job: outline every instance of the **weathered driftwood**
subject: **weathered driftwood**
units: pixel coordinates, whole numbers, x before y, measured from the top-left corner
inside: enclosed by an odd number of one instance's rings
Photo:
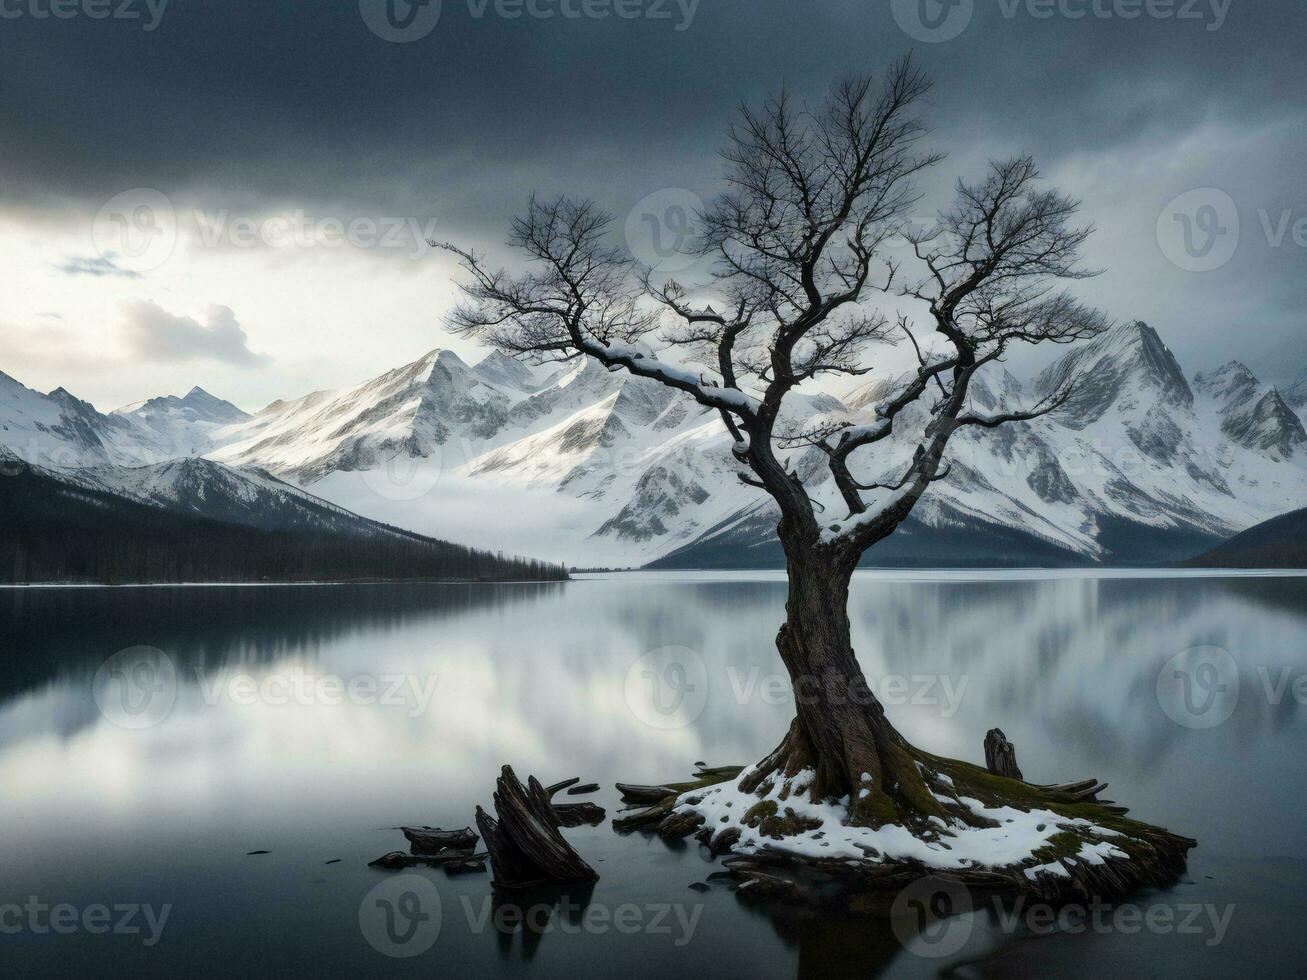
[[[997,775],[1025,781],[1017,762],[1015,745],[1009,741],[1000,729],[994,728],[987,733],[984,743],[984,752],[988,771]],[[1128,808],[1114,805],[1111,801],[1098,799],[1099,794],[1107,788],[1108,784],[1092,778],[1067,783],[1046,785],[1042,784],[1030,784],[1036,788],[1050,794],[1065,796],[1072,802],[1096,802],[1112,813],[1120,815],[1129,812]]]
[[[497,820],[479,806],[476,811],[476,823],[489,854],[494,876],[493,885],[505,888],[518,888],[549,882],[585,882],[598,880],[598,876],[562,836],[558,829],[558,818],[548,793],[535,777],[529,777],[526,787],[519,781],[511,767],[506,765],[502,770],[493,799]]]
[[[693,828],[682,832],[678,821],[671,819],[671,812],[681,794],[729,780],[739,775],[743,767],[737,766],[708,767],[699,761],[693,779],[686,782],[651,785],[616,783],[625,802],[651,804],[640,808],[630,808],[613,820],[614,829],[620,833],[653,827],[658,828],[660,835],[667,839],[687,835]],[[675,832],[664,832],[660,825],[670,819],[669,830],[675,827]]]
[[[483,860],[487,856],[485,852],[476,853],[471,849],[441,851],[437,854],[415,853],[407,853],[400,851],[390,852],[369,863],[369,867],[378,867],[390,870],[398,870],[418,866],[447,867],[466,864]]]
[[[703,763],[696,763],[695,778],[700,779],[708,779],[714,782],[719,781],[724,778],[734,778],[743,770],[744,766],[732,765],[710,767]]]
[[[544,789],[546,796],[550,798],[556,824],[562,827],[575,827],[583,824],[596,825],[604,820],[606,814],[604,809],[593,803],[553,803],[552,799],[559,791],[566,790],[570,796],[597,790],[599,785],[592,783],[579,787],[580,776],[572,778],[552,784]]]
[[[1024,778],[1017,763],[1015,746],[1008,741],[1001,729],[995,728],[988,731],[984,741],[984,751],[987,769],[994,774],[1020,780]]]
[[[444,864],[444,869],[447,875],[452,876],[461,874],[481,872],[486,871],[485,854],[457,861],[451,861]]]
[[[413,854],[437,854],[447,850],[464,850],[475,847],[478,837],[470,827],[457,830],[446,830],[428,827],[400,827],[401,831],[410,843]]]
[[[551,804],[556,823],[560,826],[569,828],[587,824],[592,826],[600,823],[605,819],[606,813],[604,809],[596,804],[589,802],[581,803]]]

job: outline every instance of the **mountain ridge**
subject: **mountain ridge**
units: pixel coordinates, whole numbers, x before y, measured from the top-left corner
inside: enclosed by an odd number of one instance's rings
[[[497,352],[470,366],[454,352],[438,349],[353,387],[278,401],[230,425],[201,421],[170,435],[174,455],[200,455],[226,465],[263,472],[374,520],[476,544],[547,555],[583,567],[713,562],[728,544],[775,565],[773,502],[739,480],[729,437],[714,413],[654,381],[607,370],[587,359],[536,368]],[[978,376],[968,397],[980,411],[1033,404],[1061,385],[1075,382],[1071,399],[1049,416],[992,430],[964,430],[951,445],[953,473],[928,491],[895,545],[879,545],[881,560],[899,562],[912,535],[939,562],[947,562],[950,534],[966,560],[981,561],[986,535],[994,542],[987,561],[1007,564],[1015,554],[1053,563],[1162,561],[1184,556],[1305,501],[1307,434],[1289,399],[1236,361],[1190,379],[1156,330],[1141,321],[1130,321],[1073,348],[1025,384],[999,365]],[[65,413],[66,434],[104,445],[83,451],[91,464],[112,465],[135,444],[167,444],[142,418],[88,415],[70,395],[45,407]],[[873,374],[839,399],[828,392],[799,392],[786,402],[791,423],[866,423],[902,379]],[[913,446],[897,436],[857,461],[855,475],[866,483],[895,477]],[[817,505],[838,513],[840,501],[817,449],[784,454],[811,482]],[[912,431],[911,409],[899,428]]]

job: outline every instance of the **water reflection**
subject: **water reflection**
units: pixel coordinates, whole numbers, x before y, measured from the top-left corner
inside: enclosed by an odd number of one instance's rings
[[[0,824],[13,859],[15,887],[82,890],[136,879],[145,853],[182,896],[203,904],[191,881],[218,882],[258,906],[289,886],[280,878],[237,879],[229,862],[257,845],[322,865],[321,839],[362,860],[397,846],[381,830],[402,823],[464,825],[504,761],[548,781],[576,775],[602,783],[680,778],[695,760],[745,764],[778,740],[793,711],[773,643],[786,595],[781,577],[632,575],[547,585],[0,591],[0,779],[7,801]],[[1141,816],[1203,840],[1202,853],[1239,857],[1307,856],[1301,813],[1302,708],[1292,683],[1307,667],[1307,578],[932,576],[860,573],[850,603],[857,650],[872,683],[907,736],[935,751],[980,762],[983,733],[997,724],[1017,745],[1026,776],[1040,782],[1098,775]],[[704,895],[706,941],[695,945],[692,962],[729,955],[757,962],[764,972],[937,969],[910,959],[881,925],[747,911],[716,891]],[[685,895],[687,883],[710,872],[693,843],[678,853],[655,841],[618,840],[604,827],[571,831],[603,875],[595,896]],[[123,728],[96,707],[95,673],[111,653],[142,644],[162,650],[177,667],[177,695],[165,719],[143,731]],[[1202,644],[1227,650],[1236,665],[1238,696],[1225,723],[1205,730],[1176,723],[1158,702],[1158,675],[1176,653]],[[557,931],[525,924],[442,951],[472,964],[532,962],[547,972],[574,969],[580,947]],[[676,674],[670,712],[651,727],[642,689],[664,675],[631,675],[643,656],[668,646],[689,651],[693,669]],[[357,939],[349,918],[370,877],[360,870],[352,900],[324,894],[281,912],[315,935],[330,923]],[[603,949],[619,967],[635,939],[586,936],[586,956]],[[308,696],[272,697],[282,683],[307,685]],[[370,697],[347,693],[360,678],[374,682]],[[577,913],[557,904],[549,921],[561,924]],[[396,678],[401,697],[389,703],[380,693]],[[468,894],[489,895],[483,882],[467,882]]]

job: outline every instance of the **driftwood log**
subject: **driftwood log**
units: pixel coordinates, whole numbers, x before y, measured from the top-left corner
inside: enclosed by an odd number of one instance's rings
[[[559,791],[566,790],[569,795],[589,790],[590,786],[597,790],[597,784],[587,784],[587,786],[577,786],[581,777],[574,777],[546,787],[544,791],[549,798],[558,826],[572,828],[583,824],[596,825],[602,822],[606,815],[604,809],[593,803],[555,803],[551,800]]]
[[[447,850],[467,850],[475,847],[479,836],[470,828],[464,828],[457,830],[446,830],[428,827],[400,827],[401,831],[409,842],[413,854],[438,854]]]
[[[1015,745],[1009,741],[1000,729],[994,728],[987,733],[984,743],[986,766],[989,772],[1021,781],[1025,781],[1017,762]],[[1109,785],[1094,778],[1059,784],[1029,784],[1048,793],[1070,797],[1073,802],[1093,802],[1101,805],[1107,810],[1118,815],[1128,813],[1128,808],[1115,805],[1112,800],[1098,800],[1098,795]]]
[[[457,871],[484,870],[484,864],[479,868],[473,867],[482,862],[488,855],[484,852],[475,852],[471,849],[464,850],[448,850],[435,854],[406,853],[401,851],[390,852],[369,863],[369,867],[377,867],[389,870],[398,870],[419,866],[444,867],[451,873]]]
[[[991,773],[1019,780],[1024,778],[1017,763],[1015,746],[1009,741],[1000,729],[995,728],[988,731],[984,741],[984,750],[986,767]]]
[[[624,802],[635,803],[656,803],[667,797],[676,795],[677,791],[672,785],[649,785],[619,783],[615,784]]]
[[[588,802],[581,803],[565,803],[551,804],[556,821],[559,826],[571,828],[585,824],[593,826],[599,824],[605,819],[606,813],[604,809],[596,804]]]
[[[551,882],[591,882],[598,879],[598,875],[559,833],[559,818],[545,788],[532,776],[525,787],[507,764],[502,770],[493,799],[497,820],[479,806],[476,811],[476,823],[489,854],[493,875],[492,885],[503,888],[520,888]]]

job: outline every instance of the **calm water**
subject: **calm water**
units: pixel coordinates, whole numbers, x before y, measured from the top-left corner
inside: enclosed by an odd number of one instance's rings
[[[405,845],[397,825],[466,826],[505,761],[548,782],[576,775],[605,787],[594,799],[615,811],[614,782],[683,779],[697,759],[716,764],[752,762],[775,743],[791,717],[772,642],[785,596],[780,576],[626,575],[545,586],[410,586],[0,591],[0,931],[5,975],[323,975],[668,975],[671,970],[755,975],[1164,976],[1297,975],[1296,934],[1307,908],[1306,753],[1307,655],[1307,578],[862,573],[855,582],[852,610],[856,645],[870,680],[907,736],[935,751],[980,762],[984,731],[999,725],[1016,744],[1026,777],[1043,783],[1096,775],[1138,816],[1200,839],[1183,883],[1133,901],[1138,918],[1092,918],[1086,928],[1038,936],[985,906],[903,946],[887,915],[847,918],[761,911],[715,880],[705,892],[688,888],[718,870],[695,843],[675,848],[641,835],[618,837],[607,824],[567,832],[602,878],[591,890],[531,895],[513,904],[492,899],[487,874],[454,877],[424,868],[403,881],[366,864]],[[34,902],[70,906],[56,931]],[[144,645],[166,654],[120,653]],[[524,927],[514,914],[538,906]],[[111,906],[104,927],[94,907]]]

